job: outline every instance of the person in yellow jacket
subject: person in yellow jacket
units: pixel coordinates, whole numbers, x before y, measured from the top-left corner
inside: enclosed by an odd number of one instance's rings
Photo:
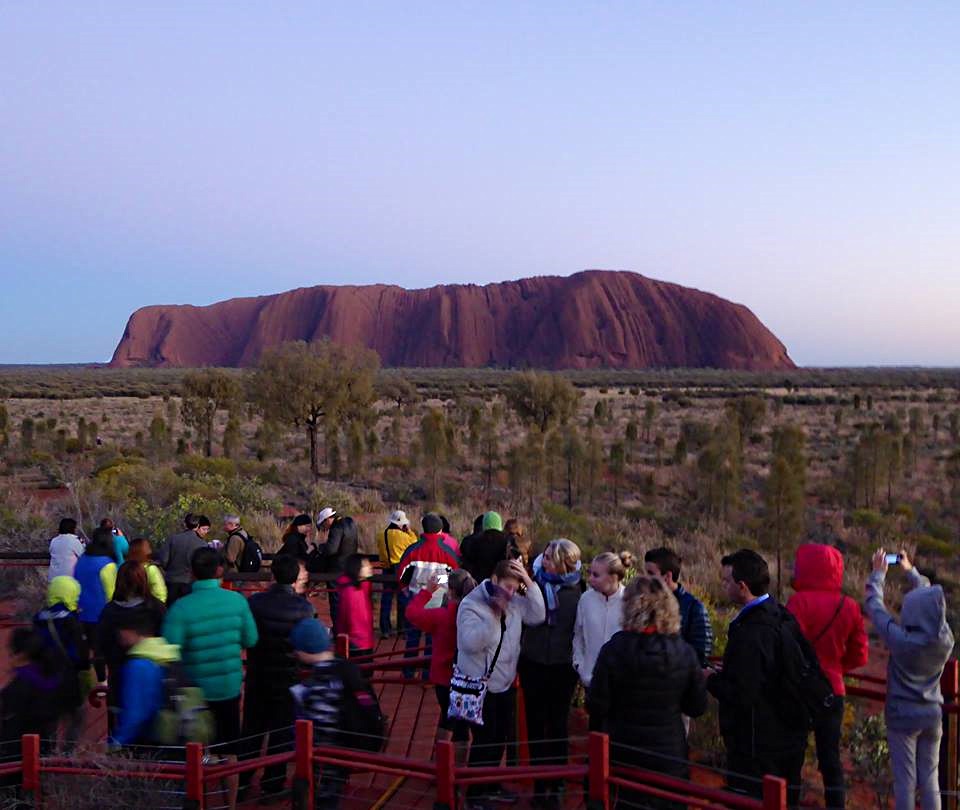
[[[162,603],[166,604],[168,592],[162,569],[152,559],[152,548],[149,540],[145,538],[139,538],[132,541],[128,552],[127,559],[139,562],[143,565],[146,571],[149,591],[152,596]]]
[[[378,555],[383,567],[383,572],[389,579],[384,584],[380,605],[380,616],[379,621],[381,634],[385,636],[392,634],[391,619],[392,605],[395,593],[397,598],[397,631],[403,630],[405,601],[403,596],[397,592],[396,575],[396,567],[407,548],[419,539],[410,528],[409,521],[404,511],[396,510],[390,516],[388,526],[378,538]]]

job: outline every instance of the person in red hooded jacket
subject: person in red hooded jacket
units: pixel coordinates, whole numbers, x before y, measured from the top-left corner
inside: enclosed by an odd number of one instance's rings
[[[826,807],[834,810],[845,807],[844,775],[840,757],[840,743],[844,706],[844,674],[864,666],[868,659],[868,643],[862,614],[858,602],[842,593],[844,566],[842,554],[831,546],[810,543],[800,546],[796,554],[793,585],[795,592],[786,607],[796,618],[804,635],[815,649],[821,667],[838,697],[832,709],[818,720],[814,728],[818,764],[824,783]]]
[[[336,581],[338,597],[338,609],[335,622],[336,634],[346,634],[349,638],[350,656],[372,655],[375,643],[373,625],[373,611],[371,593],[372,566],[367,558],[359,554],[353,554],[346,558],[343,573]]]

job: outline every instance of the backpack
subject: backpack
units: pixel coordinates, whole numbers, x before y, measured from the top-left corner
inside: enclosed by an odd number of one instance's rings
[[[341,713],[341,746],[376,753],[384,751],[387,741],[387,721],[381,710],[374,692],[363,682],[353,689],[350,682],[356,679],[344,677],[344,702]],[[370,699],[363,704],[357,698],[361,693]]]
[[[261,569],[262,563],[262,548],[253,538],[248,535],[244,540],[244,545],[237,563],[237,570],[244,573],[251,572],[257,572]]]
[[[215,738],[215,719],[208,707],[201,689],[188,683],[185,678],[180,664],[172,663],[165,668],[162,703],[153,722],[151,737],[154,744],[168,746],[182,746],[189,742],[212,743]]]
[[[781,678],[777,688],[777,704],[783,716],[793,722],[812,724],[834,706],[836,699],[831,683],[822,670],[813,647],[803,634],[795,618],[785,608],[781,608],[778,636],[781,656]]]

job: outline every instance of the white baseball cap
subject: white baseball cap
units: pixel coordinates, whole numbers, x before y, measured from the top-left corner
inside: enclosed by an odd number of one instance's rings
[[[337,514],[335,509],[330,507],[326,507],[321,510],[317,516],[316,523],[318,527],[326,520],[331,517]]]
[[[401,526],[409,526],[409,521],[404,511],[402,510],[395,510],[389,517],[389,522]]]

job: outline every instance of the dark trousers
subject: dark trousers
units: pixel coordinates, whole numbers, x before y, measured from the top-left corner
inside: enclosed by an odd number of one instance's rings
[[[99,637],[99,624],[91,622],[81,622],[82,632],[93,657],[93,663],[98,684],[106,681],[107,676],[105,659],[99,653],[101,646],[98,641]]]
[[[515,689],[512,687],[501,693],[486,693],[483,709],[483,726],[472,726],[473,739],[468,758],[469,767],[499,766],[504,755],[507,741],[512,733],[515,720],[515,710],[516,698]],[[468,788],[468,796],[480,796],[490,793],[489,785],[473,785]]]
[[[330,617],[330,623],[331,627],[336,627],[336,623],[337,609],[339,601],[339,595],[335,589],[329,590],[327,594],[328,598]]]
[[[739,749],[727,744],[727,770],[731,772],[727,777],[729,790],[762,799],[762,780],[764,775],[771,775],[783,778],[787,783],[788,808],[798,807],[802,778],[802,768],[805,756],[805,746],[790,750],[775,752],[760,750]]]
[[[817,759],[824,786],[826,807],[830,810],[842,810],[845,806],[845,786],[844,773],[840,755],[840,748],[844,710],[844,699],[838,695],[831,710],[822,715],[814,725],[814,731]]]
[[[568,733],[569,710],[578,679],[577,674],[570,663],[546,665],[521,657],[519,663],[520,680],[523,691],[531,765],[566,764],[569,750]],[[561,783],[557,781],[535,781],[535,795],[558,789]]]
[[[250,759],[258,757],[262,748],[264,736],[269,733],[268,754],[280,753],[294,748],[294,734],[292,726],[294,722],[294,710],[291,702],[284,704],[260,699],[255,690],[248,690],[246,696],[246,709],[243,726],[243,732],[238,752],[241,759]],[[265,793],[277,793],[284,789],[287,768],[285,762],[266,766],[261,781],[261,790]],[[249,786],[253,775],[253,771],[244,771],[239,776],[241,788]]]
[[[174,604],[174,602],[192,592],[192,583],[168,582],[167,587],[168,592],[167,599],[167,606],[168,608]]]
[[[380,632],[384,635],[392,634],[391,615],[394,599],[397,593],[398,585],[395,580],[396,566],[390,566],[384,568],[382,573],[392,579],[384,584],[380,599],[379,622]],[[399,598],[397,602],[398,607],[397,626],[398,631],[402,629],[402,622]]]
[[[404,658],[413,658],[432,655],[432,637],[428,634],[424,634],[418,628],[408,625],[405,632],[405,649]],[[413,668],[402,671],[405,678],[414,678],[417,674]],[[415,652],[420,645],[421,638],[424,638],[425,650],[422,652]],[[428,671],[424,669],[420,669],[421,675],[425,681],[428,677]]]
[[[320,772],[316,774],[315,783],[315,810],[337,810],[348,785],[350,772],[344,768],[322,763]]]
[[[237,753],[237,740],[241,737],[240,710],[240,696],[234,698],[217,701],[206,701],[214,719],[216,732],[216,743],[213,747],[216,753],[221,755]]]

